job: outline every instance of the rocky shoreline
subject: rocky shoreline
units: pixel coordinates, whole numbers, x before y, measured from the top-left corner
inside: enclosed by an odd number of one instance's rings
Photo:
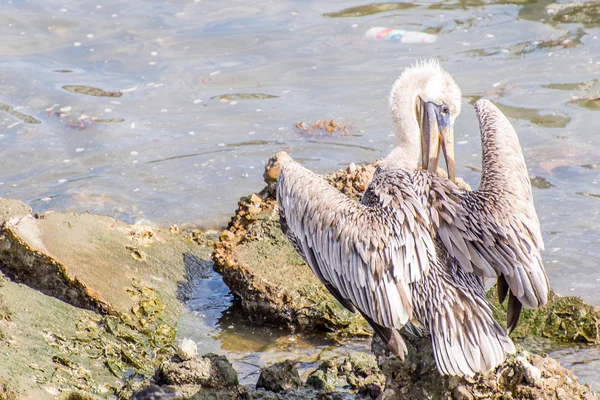
[[[599,398],[588,386],[579,384],[576,377],[553,359],[521,350],[489,375],[468,379],[441,377],[433,365],[428,340],[409,345],[419,347],[404,364],[387,354],[377,341],[372,342],[373,353],[351,352],[326,359],[301,376],[292,352],[288,361],[263,366],[256,383],[241,385],[236,371],[224,355],[209,354],[198,356],[193,346],[176,343],[176,328],[194,275],[213,258],[215,267],[237,297],[248,320],[286,330],[323,332],[342,345],[350,338],[371,338],[371,331],[360,317],[347,311],[328,294],[286,240],[279,227],[274,191],[277,165],[271,163],[265,172],[266,188],[241,200],[233,219],[214,244],[200,232],[127,225],[112,218],[89,214],[53,213],[35,214],[22,202],[0,198],[0,387],[0,399],[94,399],[99,398],[142,399],[412,399],[431,398],[470,399]],[[542,337],[557,343],[600,344],[600,311],[577,298],[553,295],[546,309],[525,311],[513,338]],[[351,166],[326,177],[335,187],[356,198],[367,186],[376,164]],[[502,305],[498,305],[498,320],[504,321]]]

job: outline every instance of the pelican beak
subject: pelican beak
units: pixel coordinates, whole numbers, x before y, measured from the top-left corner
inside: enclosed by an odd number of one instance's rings
[[[454,143],[454,138],[453,127],[447,117],[443,118],[440,113],[440,106],[432,102],[422,102],[420,111],[421,123],[422,145],[422,168],[437,173],[438,169],[440,147],[443,152],[447,167],[448,177],[452,182],[455,182]]]
[[[453,183],[456,183],[455,168],[454,138],[453,126],[450,125],[440,131],[440,134],[442,138],[441,142],[447,169],[448,177]]]

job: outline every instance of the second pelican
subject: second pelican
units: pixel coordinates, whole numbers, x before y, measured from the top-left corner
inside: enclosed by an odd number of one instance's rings
[[[277,160],[282,164],[277,191],[281,226],[292,244],[331,293],[348,309],[359,311],[393,352],[402,359],[407,348],[398,330],[410,321],[417,321],[431,336],[435,360],[440,373],[454,375],[471,375],[493,369],[516,349],[505,331],[492,316],[492,309],[485,296],[483,277],[498,279],[498,293],[501,303],[508,296],[508,331],[516,325],[522,306],[537,307],[546,303],[549,288],[540,253],[543,244],[526,167],[516,133],[506,117],[489,101],[481,100],[475,104],[482,137],[483,161],[482,179],[478,190],[466,193],[455,186],[453,131],[454,122],[461,109],[461,92],[451,76],[434,61],[405,69],[393,86],[390,97],[390,108],[395,127],[398,146],[381,162],[360,202],[355,202],[331,186],[323,179],[295,162],[286,153],[278,153]],[[437,174],[440,146],[445,156],[449,180]]]

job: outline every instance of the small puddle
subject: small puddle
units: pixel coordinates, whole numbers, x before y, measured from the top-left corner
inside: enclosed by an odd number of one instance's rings
[[[360,340],[350,341],[342,346],[330,339],[323,333],[312,333],[306,332],[294,333],[274,327],[255,324],[244,313],[239,302],[231,293],[219,274],[212,270],[212,262],[201,262],[202,267],[196,271],[190,285],[185,304],[186,309],[178,322],[177,339],[190,338],[197,343],[199,355],[212,352],[224,355],[232,362],[239,375],[242,384],[253,384],[257,381],[261,367],[289,359],[299,361],[297,366],[303,379],[323,361],[330,358],[347,355],[351,351],[370,352],[370,340]]]

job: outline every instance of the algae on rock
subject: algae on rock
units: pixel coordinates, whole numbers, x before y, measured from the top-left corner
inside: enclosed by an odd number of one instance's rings
[[[174,354],[175,327],[183,306],[180,299],[185,290],[186,282],[198,262],[208,259],[209,251],[205,245],[199,245],[192,236],[172,230],[128,225],[110,218],[91,214],[47,213],[34,217],[28,214],[30,208],[0,198],[0,215],[5,221],[0,232],[0,268],[9,277],[26,285],[5,279],[0,287],[0,356],[0,381],[16,389],[19,395],[28,398],[52,398],[61,393],[73,393],[128,398],[132,390],[152,376],[159,365]]]
[[[536,309],[523,308],[518,325],[511,334],[512,339],[520,339],[532,337],[538,337],[548,339],[556,343],[579,343],[596,345],[600,344],[600,307],[595,307],[585,303],[581,298],[570,296],[560,296],[551,290],[548,297],[548,303],[543,307]],[[502,322],[506,321],[506,310],[507,304],[499,304],[496,292],[496,286],[487,291],[487,297],[495,307],[494,315],[497,320]]]
[[[381,369],[386,377],[385,389],[382,400],[422,400],[435,398],[444,399],[467,400],[477,399],[502,400],[573,399],[591,400],[598,399],[597,394],[587,385],[581,385],[575,375],[563,367],[554,359],[533,354],[521,350],[515,355],[509,355],[505,361],[486,375],[478,374],[472,377],[441,376],[432,357],[431,339],[427,338],[406,341],[409,348],[406,362],[401,361],[394,356],[390,356],[382,342],[376,337],[373,342],[373,351],[377,356]]]

